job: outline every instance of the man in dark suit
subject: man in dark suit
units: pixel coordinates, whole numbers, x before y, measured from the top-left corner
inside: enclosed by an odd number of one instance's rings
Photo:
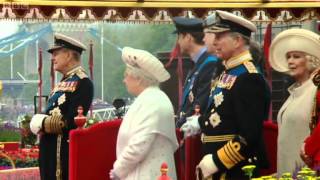
[[[79,106],[83,107],[84,114],[86,115],[91,104],[93,96],[93,85],[81,65],[80,59],[82,51],[87,48],[80,42],[67,36],[60,34],[55,34],[54,38],[54,46],[47,51],[52,54],[52,60],[54,65],[54,69],[62,74],[63,76],[62,80],[57,84],[51,93],[46,110],[45,114],[35,114],[31,120],[30,127],[33,133],[40,134],[40,150],[39,159],[41,180],[68,180],[68,170],[69,146],[68,142],[69,136],[69,131],[76,128],[74,121],[74,117],[77,116],[77,110]]]
[[[191,135],[196,134],[201,128],[201,140],[203,144],[204,156],[197,167],[197,175],[203,179],[235,179],[239,180],[244,179],[249,179],[241,169],[244,165],[253,164],[257,166],[254,176],[258,175],[258,169],[268,165],[263,139],[263,120],[267,117],[269,108],[270,96],[270,90],[263,76],[253,63],[253,58],[249,51],[250,37],[252,32],[256,32],[256,26],[248,20],[228,12],[218,10],[214,21],[207,22],[206,26],[216,35],[215,43],[217,56],[222,59],[225,69],[218,79],[214,82],[210,92],[209,107],[205,113],[200,117],[196,116],[190,117],[185,126],[184,131]]]
[[[204,35],[203,31],[202,20],[195,18],[174,17],[173,20],[176,28],[177,38],[177,42],[180,48],[182,54],[188,55],[193,62],[194,62],[194,66],[189,73],[186,78],[185,83],[183,89],[183,95],[181,105],[179,108],[178,117],[176,124],[176,126],[180,128],[186,121],[186,118],[193,115],[195,112],[195,108],[198,107],[200,108],[199,114],[203,113],[207,107],[208,97],[210,89],[211,79],[216,76],[222,71],[218,68],[221,63],[216,56],[211,55],[207,52],[207,48],[204,44],[203,39]]]

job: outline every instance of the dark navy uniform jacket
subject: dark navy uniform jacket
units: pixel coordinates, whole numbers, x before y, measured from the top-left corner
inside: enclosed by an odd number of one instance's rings
[[[69,146],[68,142],[69,136],[69,131],[76,128],[74,121],[74,117],[77,116],[77,109],[80,104],[83,108],[84,115],[86,115],[90,107],[93,96],[93,85],[91,81],[85,73],[83,69],[80,66],[67,73],[67,76],[60,82],[56,85],[49,98],[46,113],[49,117],[53,117],[53,115],[61,115],[59,121],[63,121],[66,125],[62,129],[62,133],[48,133],[45,128],[43,133],[40,138],[40,153],[39,158],[41,178],[43,180],[54,180],[60,178],[56,178],[56,173],[60,174],[61,179],[66,180],[68,179],[68,160]],[[61,170],[57,173],[57,169]],[[54,120],[52,118],[48,121]],[[51,127],[54,129],[57,127]]]
[[[268,166],[263,139],[263,121],[267,118],[269,109],[270,99],[270,90],[262,74],[258,72],[252,61],[251,54],[247,51],[239,56],[228,60],[226,66],[226,70],[212,84],[210,99],[209,99],[207,112],[199,118],[199,123],[202,131],[201,138],[203,145],[204,154],[212,154],[213,160],[219,169],[218,173],[214,174],[213,179],[223,177],[227,179],[246,179],[244,174],[241,168],[245,165],[250,164],[254,164],[259,167],[264,167]]]
[[[192,69],[189,73],[186,79],[183,90],[183,94],[181,106],[178,113],[178,120],[176,124],[177,127],[181,127],[184,122],[186,121],[186,117],[193,116],[194,112],[195,105],[200,105],[200,113],[204,112],[207,106],[210,89],[211,79],[219,75],[222,71],[223,67],[220,60],[215,56],[213,56],[204,51]]]

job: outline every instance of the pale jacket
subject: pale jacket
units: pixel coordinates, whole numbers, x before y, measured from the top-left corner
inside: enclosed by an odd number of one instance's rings
[[[178,147],[178,145],[175,131],[174,114],[172,105],[166,94],[157,87],[148,87],[136,98],[126,114],[120,127],[117,139],[117,159],[114,164],[114,171],[121,180],[153,180],[160,176],[160,168],[162,163],[165,162],[168,164],[169,170],[168,174],[172,179],[176,180],[176,171],[174,159],[174,153]]]
[[[298,87],[295,87],[295,84],[294,84],[288,88],[290,95],[279,111],[277,118],[279,130],[278,139],[277,167],[278,176],[283,175],[281,174],[287,172],[294,173],[298,169],[305,165],[300,156],[300,150],[303,143],[305,139],[310,133],[309,127],[309,123],[311,119],[311,115],[317,88],[313,83],[311,79],[310,79]]]

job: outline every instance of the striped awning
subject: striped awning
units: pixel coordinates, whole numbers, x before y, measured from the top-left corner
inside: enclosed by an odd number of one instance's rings
[[[144,0],[139,0],[135,1],[131,0],[96,0],[92,1],[84,0],[75,0],[77,1],[68,0],[0,0],[1,7],[0,12],[0,18],[11,19],[34,19],[46,21],[49,20],[92,20],[115,21],[125,21],[154,22],[165,22],[170,21],[172,16],[193,16],[202,18],[218,9],[223,10],[231,11],[254,21],[277,21],[280,17],[288,21],[292,20],[301,21],[308,19],[320,19],[320,0],[231,0]]]

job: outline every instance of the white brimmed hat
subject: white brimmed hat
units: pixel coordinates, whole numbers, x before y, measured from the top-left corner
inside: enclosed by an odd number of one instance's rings
[[[70,37],[59,33],[55,33],[54,36],[54,46],[47,50],[49,53],[53,53],[53,51],[63,48],[70,49],[75,51],[81,54],[82,52],[82,51],[86,50],[86,46],[77,40],[74,39]]]
[[[280,72],[288,72],[289,70],[286,56],[288,52],[297,51],[303,52],[307,54],[316,57],[320,61],[320,36],[317,34],[311,31],[303,29],[290,29],[282,32],[277,35],[273,40],[271,44],[269,53],[270,63],[273,69]]]
[[[164,66],[160,61],[160,60],[150,53],[144,50],[136,49],[128,47],[124,47],[122,51],[122,59],[126,64],[127,66],[131,68],[135,68],[141,71],[142,73],[150,78],[155,79],[159,82],[163,82],[169,79],[170,75],[167,71]]]
[[[207,32],[217,33],[229,31],[233,32],[237,32],[245,36],[250,37],[252,32],[256,32],[257,30],[255,24],[248,20],[242,17],[236,15],[232,13],[225,11],[217,10],[215,15],[211,15],[206,18],[203,23],[203,26]]]

